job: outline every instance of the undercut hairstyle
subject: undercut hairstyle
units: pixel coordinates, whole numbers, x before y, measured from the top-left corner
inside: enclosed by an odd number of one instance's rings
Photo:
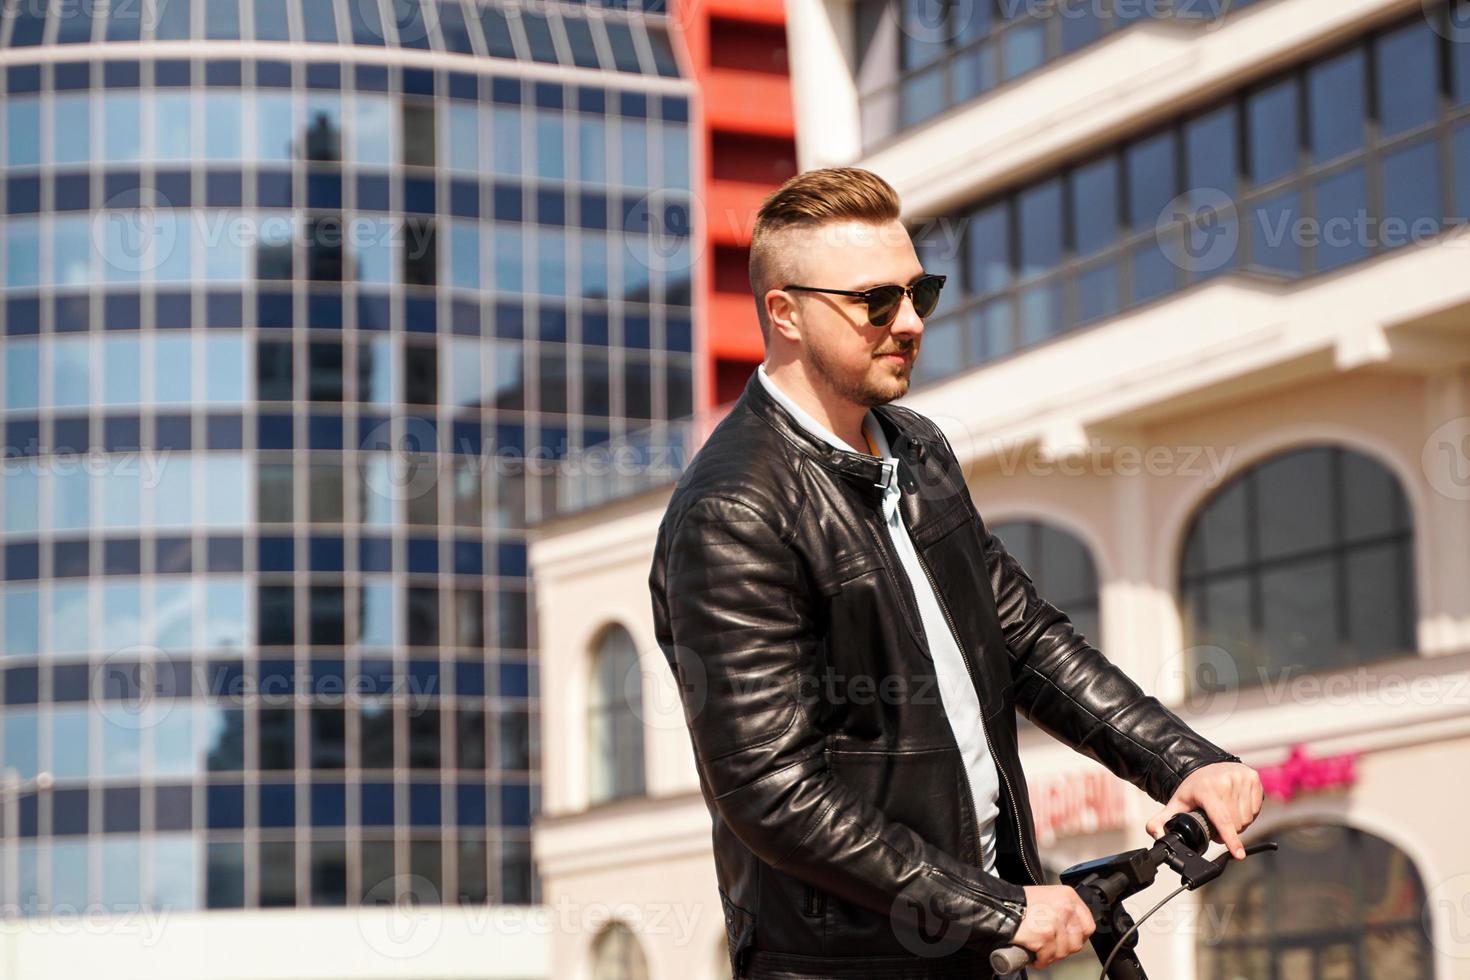
[[[749,259],[749,275],[763,338],[769,345],[771,326],[764,304],[764,292],[794,281],[798,270],[792,229],[805,230],[829,223],[854,220],[874,224],[883,224],[898,218],[901,210],[900,196],[889,183],[872,171],[854,167],[833,167],[806,171],[790,178],[764,200],[759,210],[752,234]]]

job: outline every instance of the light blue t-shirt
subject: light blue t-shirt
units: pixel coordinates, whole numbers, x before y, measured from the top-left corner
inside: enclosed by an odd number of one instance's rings
[[[985,737],[979,701],[961,652],[918,559],[907,527],[902,521],[899,505],[902,492],[895,477],[889,479],[881,506],[889,536],[912,587],[933,661],[943,704],[964,761],[975,805],[986,872],[995,873],[995,822],[999,812],[999,776]],[[849,452],[857,451],[836,436],[788,396],[769,377],[762,362],[756,371],[763,386],[802,426],[837,449]],[[890,464],[889,472],[896,475],[897,458],[892,455],[885,435],[872,410],[867,411],[862,427],[879,451],[879,457]]]

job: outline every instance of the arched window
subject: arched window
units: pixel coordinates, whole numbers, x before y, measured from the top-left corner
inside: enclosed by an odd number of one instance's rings
[[[1279,842],[1280,850],[1251,856],[1202,892],[1197,980],[1256,980],[1267,977],[1319,980],[1348,977],[1430,980],[1434,975],[1429,937],[1422,918],[1426,901],[1422,880],[1408,856],[1385,840],[1352,828],[1331,824],[1310,824],[1263,835]]]
[[[612,921],[593,941],[591,955],[591,980],[647,980],[649,973],[646,958],[632,930],[622,923]]]
[[[644,793],[645,789],[644,740],[641,706],[641,675],[636,647],[630,634],[622,626],[612,625],[603,632],[592,662],[592,679],[589,712],[590,797],[593,803]]]
[[[1098,645],[1099,615],[1099,599],[1096,567],[1086,545],[1075,535],[1055,525],[1037,520],[1022,520],[997,523],[989,527],[1031,577],[1041,597],[1068,615],[1077,631],[1085,635],[1094,646]]]
[[[1100,626],[1098,584],[1095,564],[1086,546],[1077,536],[1052,524],[1036,520],[998,522],[990,527],[991,532],[1002,540],[1007,550],[1029,574],[1042,597],[1068,615],[1076,629],[1095,646],[1099,646],[1098,631]],[[1017,714],[1017,721],[1020,731],[1035,730],[1034,725],[1023,715]]]
[[[1179,579],[1186,647],[1213,646],[1227,651],[1230,661],[1207,663],[1199,656],[1189,672],[1196,690],[1207,683],[1212,690],[1256,686],[1288,674],[1351,665],[1416,650],[1412,525],[1406,498],[1395,476],[1380,463],[1360,453],[1336,446],[1318,446],[1281,453],[1246,470],[1212,495],[1193,520],[1186,537]]]

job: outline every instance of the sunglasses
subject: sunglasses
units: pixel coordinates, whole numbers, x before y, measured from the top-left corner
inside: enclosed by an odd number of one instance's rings
[[[910,285],[888,284],[878,285],[862,291],[824,288],[795,284],[786,284],[783,288],[789,290],[801,290],[849,296],[861,299],[867,306],[868,322],[874,326],[883,327],[889,325],[895,317],[905,294],[911,298],[916,313],[921,319],[929,316],[936,307],[946,276],[935,274],[925,274]]]

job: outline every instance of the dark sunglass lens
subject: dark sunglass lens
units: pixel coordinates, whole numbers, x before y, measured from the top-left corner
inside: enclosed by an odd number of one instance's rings
[[[935,278],[926,278],[915,284],[913,288],[913,300],[916,313],[922,318],[930,315],[937,305],[942,285],[942,280]]]
[[[902,288],[895,285],[886,285],[873,288],[868,294],[867,306],[869,321],[876,326],[886,326],[895,315],[904,294]]]

